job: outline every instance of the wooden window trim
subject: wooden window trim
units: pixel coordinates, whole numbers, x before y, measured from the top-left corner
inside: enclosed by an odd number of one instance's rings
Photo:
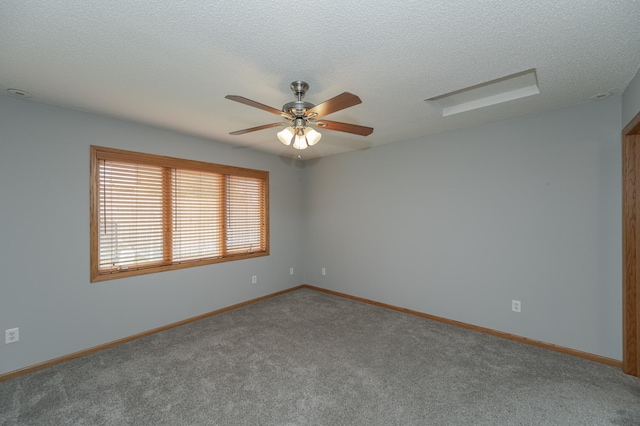
[[[265,256],[269,256],[269,222],[269,172],[218,164],[176,158],[96,146],[91,145],[90,149],[91,153],[90,172],[90,281],[95,282],[159,272],[167,271],[231,261]],[[178,263],[159,263],[155,266],[148,265],[140,269],[113,271],[106,272],[99,269],[99,217],[100,211],[99,186],[99,163],[104,160],[109,160],[130,163],[137,163],[162,167],[168,169],[179,169],[220,174],[226,176],[235,176],[259,179],[263,181],[262,202],[260,206],[262,213],[261,233],[264,241],[264,249],[247,253],[223,254],[222,257],[185,261]],[[171,216],[166,213],[172,209],[172,197],[165,194],[171,191],[171,179],[166,172],[163,179],[163,190],[166,201],[163,205],[166,217]],[[171,244],[166,244],[171,238],[171,223],[164,222],[163,226],[164,242],[164,254],[172,259],[171,250]],[[225,237],[226,233],[226,226],[223,219],[221,231],[223,250],[226,249]],[[226,200],[226,189],[222,192]],[[222,213],[226,215],[226,205]]]

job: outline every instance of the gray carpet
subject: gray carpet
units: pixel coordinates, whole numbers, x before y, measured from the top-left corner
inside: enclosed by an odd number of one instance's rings
[[[525,425],[640,425],[640,379],[624,375],[619,369],[503,339],[485,335],[390,310],[310,290],[302,289],[4,382],[0,383],[0,425]]]

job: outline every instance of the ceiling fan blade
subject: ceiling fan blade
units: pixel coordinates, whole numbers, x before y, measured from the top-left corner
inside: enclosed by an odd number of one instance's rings
[[[347,92],[345,92],[337,96],[319,104],[307,111],[307,115],[317,114],[314,118],[319,118],[341,110],[362,103],[361,99],[357,96]]]
[[[257,102],[240,96],[234,95],[228,95],[224,98],[231,100],[250,106],[258,108],[276,115],[282,115],[283,113],[282,111],[277,109]]]
[[[240,135],[260,130],[281,126],[285,126],[288,124],[284,123],[280,122],[281,123],[273,123],[255,127],[245,129],[232,132],[228,133],[231,135]]]
[[[331,130],[349,133],[365,136],[369,135],[373,132],[374,128],[341,122],[322,120],[315,123],[316,126],[322,129],[326,129]]]

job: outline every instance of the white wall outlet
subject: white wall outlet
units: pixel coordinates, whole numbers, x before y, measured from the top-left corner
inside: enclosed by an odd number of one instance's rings
[[[257,284],[257,275],[253,275],[251,280],[252,284]]]
[[[521,302],[517,300],[512,300],[512,311],[517,312],[521,312]]]
[[[5,330],[5,344],[13,343],[19,341],[19,328],[12,328],[14,329],[9,329]]]
[[[290,269],[290,275],[294,275],[294,269],[292,266]]]
[[[323,267],[321,270],[322,275],[325,276],[326,276],[326,268]]]

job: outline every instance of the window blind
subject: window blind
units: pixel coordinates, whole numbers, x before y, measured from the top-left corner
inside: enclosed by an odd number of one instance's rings
[[[99,219],[100,270],[114,270],[127,269],[133,266],[142,267],[162,261],[164,241],[163,230],[164,211],[163,204],[163,168],[109,161],[100,161]]]
[[[264,215],[263,207],[265,203],[262,198],[261,181],[258,179],[229,176],[228,180],[227,233],[227,252],[232,253],[245,252],[250,253],[256,250],[260,250],[265,244],[263,239],[264,234],[260,232]]]
[[[220,240],[225,236],[222,227],[222,200],[224,195],[223,176],[218,174],[180,170],[174,170],[173,191],[173,236],[172,240],[174,261],[185,261],[222,256],[223,246]]]
[[[268,227],[268,172],[98,147],[92,147],[91,263],[92,281],[198,265],[265,255],[269,254]]]

